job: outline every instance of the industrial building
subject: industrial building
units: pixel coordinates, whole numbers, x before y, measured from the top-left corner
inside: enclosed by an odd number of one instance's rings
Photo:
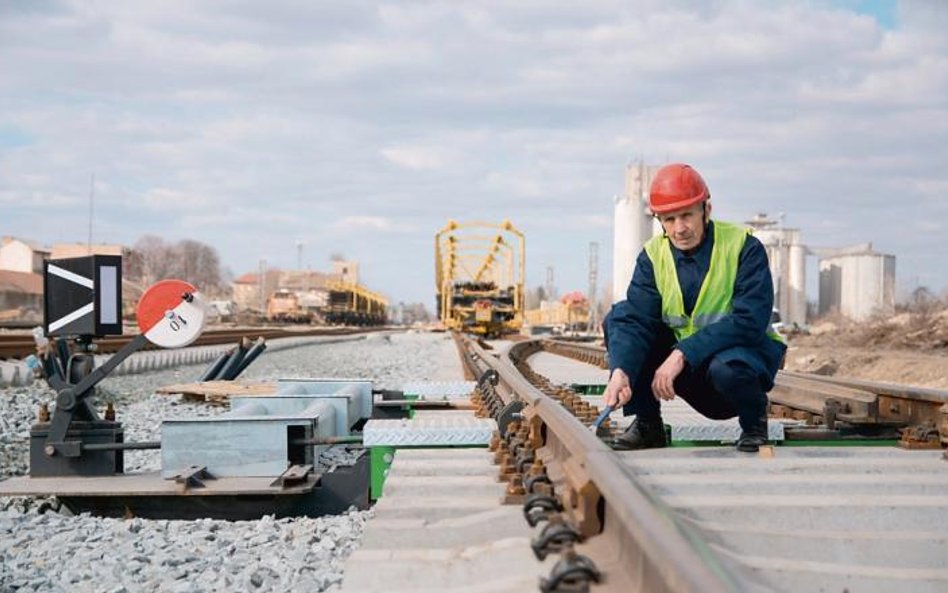
[[[895,256],[874,252],[870,244],[841,248],[809,248],[803,243],[801,229],[784,227],[782,214],[778,220],[761,213],[746,222],[766,249],[774,282],[774,304],[785,324],[803,325],[808,321],[807,288],[807,256],[817,256],[820,273],[818,315],[837,313],[854,320],[861,320],[873,315],[891,315],[895,307]],[[653,177],[660,167],[639,162],[627,166],[625,172],[625,192],[615,198],[612,302],[623,300],[634,269],[636,259],[647,240],[662,230],[648,209],[648,194]]]

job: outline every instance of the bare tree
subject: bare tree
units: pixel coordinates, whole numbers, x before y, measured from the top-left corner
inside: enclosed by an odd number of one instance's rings
[[[925,286],[919,286],[912,291],[907,302],[907,307],[910,312],[926,314],[930,313],[940,307],[941,303],[939,299],[932,290]]]
[[[162,279],[171,278],[178,278],[189,282],[200,288],[205,293],[210,294],[219,293],[225,290],[221,272],[219,256],[214,248],[198,241],[186,239],[170,245],[158,236],[146,235],[137,241],[134,248],[140,255],[141,276],[147,285]]]
[[[160,279],[171,277],[168,268],[170,261],[167,251],[168,247],[162,238],[153,235],[145,235],[136,242],[134,249],[141,254],[142,266],[142,272],[141,276],[144,284],[149,285]]]
[[[402,310],[402,323],[406,325],[410,325],[417,322],[428,322],[432,320],[432,316],[423,303],[414,302],[412,303],[399,303]]]
[[[205,291],[221,286],[220,262],[216,250],[209,246],[200,242],[186,239],[179,242],[177,246],[181,254],[181,262],[184,267],[182,277],[189,282],[197,286],[205,287]]]

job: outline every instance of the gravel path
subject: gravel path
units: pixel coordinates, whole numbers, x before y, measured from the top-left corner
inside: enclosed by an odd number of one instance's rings
[[[88,592],[323,591],[342,580],[343,559],[358,545],[363,526],[372,513],[351,511],[343,516],[233,522],[205,520],[194,521],[122,520],[60,514],[55,500],[0,499],[0,592],[30,593],[43,591]],[[401,333],[389,335],[372,335],[360,341],[303,347],[264,354],[241,377],[248,379],[315,377],[369,378],[377,388],[396,389],[408,381],[451,381],[463,378],[453,342],[446,334]],[[143,375],[116,377],[102,382],[97,405],[112,401],[125,428],[125,441],[157,440],[162,418],[220,413],[223,409],[181,402],[175,398],[154,395],[155,388],[167,384],[196,381],[206,366],[200,365]],[[40,402],[52,402],[52,391],[38,383],[29,387],[0,389],[0,477],[25,474],[28,470],[27,439]],[[159,468],[159,451],[126,452],[126,471],[154,470]]]

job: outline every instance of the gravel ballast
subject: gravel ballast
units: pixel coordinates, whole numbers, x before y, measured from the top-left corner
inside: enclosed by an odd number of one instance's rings
[[[213,520],[171,521],[70,516],[52,500],[0,498],[0,592],[29,593],[43,591],[85,592],[323,591],[342,580],[343,559],[356,548],[371,511],[351,511],[339,516],[230,522]],[[460,380],[461,371],[453,341],[445,334],[410,333],[371,334],[364,339],[264,353],[240,378],[250,380],[315,377],[371,378],[376,388],[397,389],[405,382]],[[115,406],[118,420],[124,424],[126,441],[158,440],[162,418],[217,414],[227,408],[187,402],[153,393],[158,386],[197,381],[205,364],[158,372],[109,378],[101,383],[96,405],[101,408],[110,400]],[[28,470],[28,435],[40,403],[53,401],[53,392],[41,381],[27,387],[0,389],[0,478],[25,474]],[[128,451],[125,456],[126,472],[159,470],[159,451]]]

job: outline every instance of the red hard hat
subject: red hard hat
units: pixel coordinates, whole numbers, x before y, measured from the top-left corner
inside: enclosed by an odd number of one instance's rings
[[[662,167],[656,174],[651,185],[649,197],[649,206],[654,214],[661,214],[683,209],[708,199],[710,195],[707,185],[698,172],[689,165],[681,163],[674,163]]]

